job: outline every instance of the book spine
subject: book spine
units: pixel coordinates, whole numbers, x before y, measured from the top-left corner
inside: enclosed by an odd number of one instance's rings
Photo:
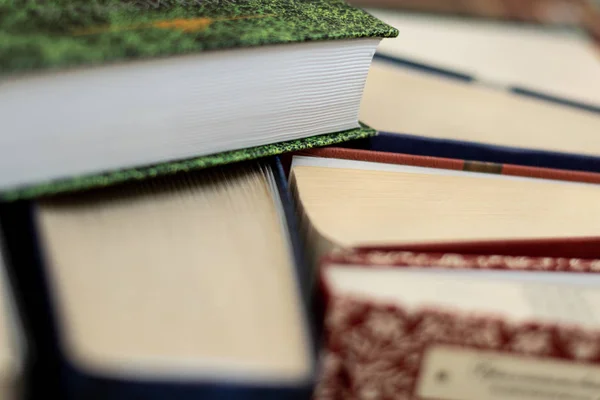
[[[360,254],[375,251],[403,251],[421,253],[454,253],[476,255],[495,255],[537,257],[543,258],[547,257],[571,259],[600,259],[600,237],[574,237],[572,238],[552,238],[497,240],[486,240],[458,242],[442,242],[411,244],[398,246],[372,247],[365,246],[354,248],[352,252]]]
[[[362,150],[368,150],[389,153],[400,153],[413,155],[478,161],[490,163],[520,165],[518,166],[548,169],[553,172],[547,176],[551,180],[557,170],[573,171],[600,174],[600,158],[596,156],[541,150],[530,149],[448,139],[441,139],[408,134],[397,133],[379,132],[377,136],[372,138],[362,146]],[[576,176],[578,181],[592,183],[597,183],[596,177],[573,174],[569,180]]]
[[[479,161],[462,160],[449,158],[396,153],[379,151],[350,149],[334,147],[301,151],[297,155],[303,155],[319,157],[383,163],[462,171],[485,173],[500,174],[509,176],[534,178],[596,184],[600,183],[600,173],[584,172],[549,168],[533,167],[518,165]]]

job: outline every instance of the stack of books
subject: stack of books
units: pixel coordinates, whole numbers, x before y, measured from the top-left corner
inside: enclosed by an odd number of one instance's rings
[[[0,4],[0,220],[0,398],[13,399],[61,398],[70,399],[360,399],[481,400],[507,398],[594,399],[600,391],[600,315],[593,306],[600,294],[600,140],[600,61],[589,53],[585,37],[569,32],[544,33],[513,26],[500,33],[482,25],[467,33],[457,19],[433,24],[400,14],[353,7],[340,0],[160,1],[63,1]],[[485,47],[503,48],[519,56],[507,61]]]

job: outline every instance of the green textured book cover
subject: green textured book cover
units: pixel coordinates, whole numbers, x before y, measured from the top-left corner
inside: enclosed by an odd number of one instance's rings
[[[96,65],[121,61],[187,54],[212,50],[322,40],[332,40],[368,37],[395,37],[399,32],[371,15],[340,0],[51,0],[0,0],[0,72],[7,74],[89,65]]]
[[[106,187],[122,183],[195,170],[282,154],[317,147],[321,147],[374,136],[376,131],[364,125],[360,128],[347,131],[317,136],[285,142],[232,151],[190,159],[139,168],[127,169],[109,173],[77,177],[49,182],[38,185],[10,190],[0,194],[0,201],[9,202],[37,198],[70,192]]]

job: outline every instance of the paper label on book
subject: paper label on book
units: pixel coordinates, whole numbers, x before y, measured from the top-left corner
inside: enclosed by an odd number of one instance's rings
[[[502,353],[446,346],[433,346],[425,355],[416,389],[417,398],[430,400],[538,400],[542,399],[555,400],[600,400],[600,365],[580,364],[565,360],[536,358]]]

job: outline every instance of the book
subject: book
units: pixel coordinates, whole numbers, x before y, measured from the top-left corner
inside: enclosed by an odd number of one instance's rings
[[[177,161],[166,162],[142,167],[55,180],[29,186],[20,186],[0,192],[0,201],[9,202],[34,199],[42,197],[108,187],[129,182],[140,181],[158,176],[167,176],[190,171],[284,154],[290,152],[322,146],[339,144],[350,141],[354,142],[374,136],[376,131],[361,123],[361,128],[347,131],[309,137],[307,138],[242,149]]]
[[[28,372],[28,351],[25,336],[12,286],[9,282],[6,269],[1,250],[0,251],[0,396],[2,399],[13,400],[25,399],[28,392],[27,384]]]
[[[576,26],[586,26],[586,15],[597,7],[593,0],[523,0],[519,1],[503,0],[473,0],[469,1],[459,0],[353,0],[352,4],[368,7],[376,7],[411,11],[466,16],[480,18],[493,19],[542,24]]]
[[[315,394],[315,399],[358,398],[369,396],[373,398],[472,400],[517,397],[525,399],[546,398],[594,398],[598,392],[600,352],[597,302],[600,262],[598,258],[589,259],[527,255],[509,256],[502,253],[506,246],[497,246],[494,254],[462,254],[458,251],[437,253],[405,251],[400,247],[366,251],[341,251],[324,259],[320,269],[320,280],[325,298],[325,343],[322,357],[320,381]],[[598,248],[598,237],[589,241]]]
[[[397,31],[369,14],[338,0],[300,1],[279,1],[253,0],[239,4],[235,2],[162,1],[156,2],[110,0],[92,3],[78,0],[71,2],[35,2],[25,6],[19,2],[5,2],[0,6],[2,13],[0,67],[0,117],[3,134],[0,142],[0,188],[3,192],[70,179],[103,182],[103,174],[122,171],[135,178],[137,168],[210,156],[209,164],[229,162],[231,155],[215,158],[220,153],[258,147],[246,155],[234,156],[249,158],[275,151],[259,147],[277,143],[286,143],[341,131],[356,137],[366,135],[358,120],[358,109],[365,78],[376,47],[381,38],[397,36]],[[152,170],[151,174],[169,169],[165,167]],[[194,160],[193,166],[204,164]]]
[[[415,245],[426,243],[496,241],[559,238],[582,238],[597,235],[596,211],[600,193],[600,187],[596,184],[490,173],[379,162],[298,155],[292,158],[290,183],[301,218],[301,225],[307,249],[307,256],[314,268],[323,256],[335,250],[367,246]]]
[[[580,109],[567,107],[476,84],[442,75],[405,67],[386,61],[375,61],[371,67],[365,88],[360,114],[361,119],[379,131],[379,135],[364,143],[365,148],[372,150],[530,166],[585,171],[600,172],[600,144],[595,134],[600,128],[600,115]]]
[[[548,168],[529,167],[518,165],[484,162],[407,154],[338,147],[327,147],[301,151],[293,154],[301,156],[361,161],[440,169],[475,172],[487,174],[499,174],[517,177],[526,177],[562,181],[600,184],[600,173],[583,172]]]
[[[393,26],[403,28],[401,37],[382,42],[377,51],[377,55],[406,66],[441,72],[480,84],[515,92],[521,95],[594,112],[600,112],[600,57],[599,49],[588,33],[576,28],[556,28],[485,21],[430,15],[422,15],[367,9],[374,15]]]
[[[307,300],[305,269],[294,232],[294,219],[279,161],[269,161],[238,164],[103,189],[4,204],[0,212],[3,229],[7,232],[24,231],[23,235],[13,234],[7,247],[11,257],[11,267],[22,274],[24,292],[39,300],[29,305],[28,313],[37,317],[52,316],[38,333],[39,346],[56,347],[57,371],[49,370],[46,377],[61,381],[61,398],[93,398],[101,393],[103,398],[184,399],[209,398],[274,398],[309,399],[313,389],[315,353],[311,320],[306,312]]]

